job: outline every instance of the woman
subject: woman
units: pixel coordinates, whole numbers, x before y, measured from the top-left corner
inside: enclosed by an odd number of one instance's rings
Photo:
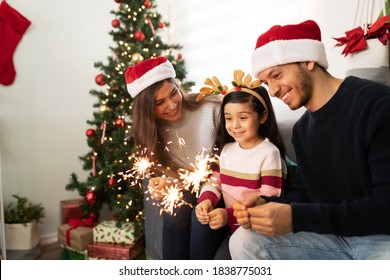
[[[150,179],[150,188],[164,188],[167,183],[172,181],[160,177],[164,174],[169,177],[178,178],[177,171],[181,168],[191,170],[196,156],[205,149],[211,152],[215,139],[221,98],[215,95],[204,99],[200,102],[196,102],[197,94],[187,94],[180,89],[178,82],[174,79],[176,74],[172,65],[165,57],[159,57],[146,60],[134,66],[130,66],[126,71],[126,80],[128,92],[134,99],[132,111],[133,127],[133,134],[136,145],[157,165],[161,166],[154,174],[155,178]],[[192,208],[188,204],[175,209],[173,215],[163,212],[156,206],[154,201],[145,199],[145,223],[147,255],[153,259],[197,259],[201,251],[204,258],[204,250],[210,250],[210,258],[211,260],[218,244],[218,234],[205,227],[201,227],[196,219],[191,221]],[[196,193],[184,193],[185,200],[195,206],[196,200]],[[210,241],[200,245],[194,235]],[[152,198],[156,198],[152,192]]]

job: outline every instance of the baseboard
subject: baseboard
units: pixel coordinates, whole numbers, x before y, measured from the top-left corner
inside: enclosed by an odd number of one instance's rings
[[[40,240],[41,245],[44,246],[50,245],[55,243],[58,242],[58,233],[56,232],[52,233],[46,234],[45,235],[41,235]]]

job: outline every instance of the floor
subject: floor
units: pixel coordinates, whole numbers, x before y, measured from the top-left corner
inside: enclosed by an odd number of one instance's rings
[[[37,259],[42,260],[58,260],[63,250],[59,243],[53,243],[55,244],[50,244],[42,247],[42,253],[40,257]]]

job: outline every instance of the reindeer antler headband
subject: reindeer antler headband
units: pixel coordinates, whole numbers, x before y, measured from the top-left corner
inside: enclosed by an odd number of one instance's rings
[[[234,70],[233,77],[232,85],[235,86],[231,89],[229,91],[227,86],[222,86],[222,85],[216,76],[214,76],[205,80],[204,84],[208,85],[210,87],[203,87],[200,89],[200,93],[197,98],[197,102],[198,101],[202,100],[205,96],[213,94],[217,94],[226,95],[232,92],[242,91],[250,94],[254,96],[261,102],[265,109],[265,111],[268,111],[268,107],[266,103],[262,97],[257,92],[251,89],[258,88],[261,84],[260,80],[254,80],[252,83],[252,78],[250,74],[245,75],[245,73],[241,70]]]

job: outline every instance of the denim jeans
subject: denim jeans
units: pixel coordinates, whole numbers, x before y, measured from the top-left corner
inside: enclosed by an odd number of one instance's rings
[[[162,250],[162,259],[167,260],[209,260],[213,259],[215,254],[218,249],[220,244],[225,237],[227,228],[223,228],[218,230],[213,230],[207,225],[200,224],[196,216],[194,208],[185,205],[175,210],[173,215],[165,213],[163,215]],[[193,205],[197,204],[195,194],[184,193],[185,200]]]
[[[273,237],[261,235],[250,229],[245,229],[241,227],[230,237],[229,247],[232,259],[242,259],[247,260],[251,259],[268,260],[390,260],[390,235],[352,236],[348,237],[326,234],[319,234],[307,232],[290,233]]]
[[[214,259],[215,255],[224,239],[229,233],[229,227],[223,227],[217,230],[214,230],[209,227],[209,225],[204,225],[200,223],[196,217],[195,210],[193,210],[192,215],[191,233],[190,248],[190,259],[195,260],[210,260]]]

